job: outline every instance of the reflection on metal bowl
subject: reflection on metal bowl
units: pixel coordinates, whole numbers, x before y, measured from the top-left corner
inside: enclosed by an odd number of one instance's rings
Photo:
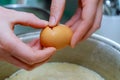
[[[85,41],[80,43],[74,48],[67,47],[56,52],[56,54],[48,61],[53,62],[67,62],[81,65],[82,66],[86,67],[93,70],[102,76],[106,80],[120,80],[120,45],[115,42],[101,36],[94,34],[89,38],[89,39]],[[11,64],[1,62],[0,65],[0,80],[4,79],[5,77],[10,75],[18,69],[14,66],[10,65]],[[33,39],[38,38],[40,32],[33,32],[31,33],[24,34],[22,35],[17,36],[26,43],[32,40]]]

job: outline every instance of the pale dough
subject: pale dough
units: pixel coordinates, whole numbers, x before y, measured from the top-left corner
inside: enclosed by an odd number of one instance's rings
[[[5,80],[104,80],[102,77],[95,72],[86,68],[75,64],[67,63],[56,63],[58,62],[54,63],[53,62],[51,63],[47,63],[31,71],[29,71],[21,70],[17,72]]]

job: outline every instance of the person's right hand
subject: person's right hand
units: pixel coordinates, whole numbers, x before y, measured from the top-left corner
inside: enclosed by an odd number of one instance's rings
[[[73,15],[71,19],[66,22],[65,25],[66,25],[72,29],[73,33],[72,39],[71,42],[71,47],[74,47],[80,42],[87,39],[88,38],[97,30],[100,28],[102,17],[102,10],[103,0],[78,0],[78,3],[79,5],[77,9],[75,14]],[[50,9],[50,13],[49,26],[53,27],[59,24],[60,21],[62,17],[64,9],[65,9],[65,4],[66,0],[52,0],[51,8]],[[69,7],[72,7],[72,3],[71,6]]]
[[[34,15],[30,13],[22,12],[20,12],[13,10],[6,9],[2,7],[0,7],[0,60],[5,61],[6,61],[17,66],[21,68],[27,69],[28,70],[33,68],[44,63],[45,62],[53,55],[56,50],[56,49],[52,47],[41,49],[41,48],[40,44],[39,39],[37,39],[28,44],[28,45],[24,43],[18,38],[15,35],[13,31],[14,27],[14,25],[19,24],[27,26],[30,26],[34,28],[44,28],[47,24],[48,26],[48,22],[43,20],[41,20]]]

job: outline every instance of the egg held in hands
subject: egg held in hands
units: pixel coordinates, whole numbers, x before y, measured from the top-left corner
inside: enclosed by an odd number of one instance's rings
[[[52,28],[48,27],[47,27],[41,31],[40,38],[40,42],[43,47],[55,47],[56,49],[60,49],[66,47],[64,46],[70,45],[71,39],[73,34],[72,30],[68,27],[64,25],[59,25],[57,26]]]

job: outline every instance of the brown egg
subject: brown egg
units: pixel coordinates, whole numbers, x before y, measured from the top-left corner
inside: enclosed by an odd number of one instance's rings
[[[57,26],[52,28],[48,27],[47,27],[41,31],[40,38],[40,42],[43,47],[55,47],[56,49],[60,49],[66,47],[64,46],[70,45],[71,39],[73,34],[72,30],[68,27],[64,25],[59,25]]]

